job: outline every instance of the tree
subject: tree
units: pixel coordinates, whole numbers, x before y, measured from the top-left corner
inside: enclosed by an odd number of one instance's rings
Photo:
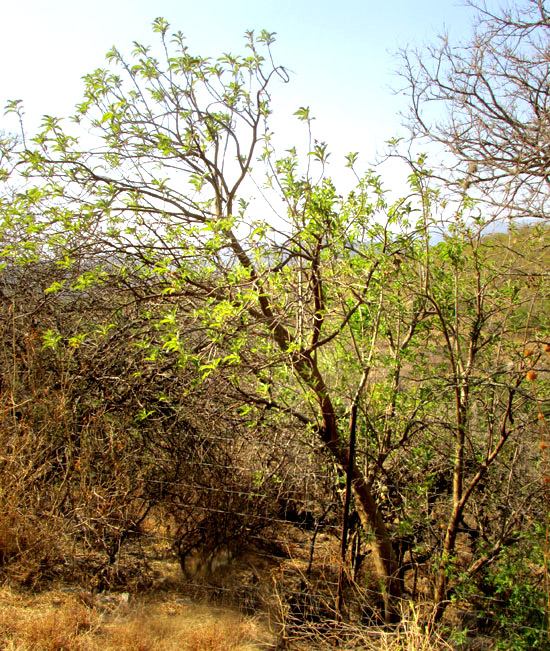
[[[420,563],[429,564],[437,619],[442,616],[451,596],[497,564],[500,556],[530,530],[524,514],[539,514],[532,486],[538,479],[532,472],[531,456],[538,443],[529,435],[538,417],[535,401],[529,391],[526,373],[535,350],[538,363],[549,331],[544,316],[548,298],[544,276],[549,231],[542,226],[497,235],[491,232],[493,218],[484,216],[467,197],[452,205],[458,209],[449,215],[448,195],[431,187],[432,175],[422,159],[410,162],[414,171],[409,180],[423,201],[419,219],[433,239],[417,240],[385,283],[383,313],[377,345],[376,370],[370,387],[371,397],[365,414],[367,456],[374,480],[385,489],[384,516],[397,524],[395,539],[400,551],[400,572]]]
[[[136,43],[130,63],[114,48],[106,56],[122,73],[97,70],[86,77],[85,101],[78,106],[76,121],[88,125],[97,142],[65,132],[59,119],[45,116],[42,132],[18,153],[19,178],[38,179],[19,191],[17,204],[5,210],[32,235],[27,258],[51,257],[67,276],[54,282],[46,291],[86,291],[86,287],[114,279],[132,291],[144,277],[158,301],[156,325],[163,336],[163,349],[177,355],[180,368],[196,368],[203,378],[224,368],[246,367],[255,382],[234,381],[246,404],[279,409],[298,419],[343,475],[349,472],[361,523],[370,533],[388,620],[394,614],[393,599],[401,590],[391,537],[363,471],[349,458],[345,436],[347,417],[364,393],[377,329],[365,331],[350,352],[343,343],[352,324],[370,304],[371,287],[381,287],[395,256],[408,248],[410,236],[389,231],[409,209],[407,202],[388,206],[378,178],[369,172],[346,197],[339,195],[326,173],[327,145],[316,141],[303,171],[295,147],[284,158],[276,159],[268,124],[270,91],[273,81],[286,78],[285,69],[273,65],[270,50],[274,35],[247,33],[247,56],[223,55],[215,61],[190,54],[181,33],[168,37],[168,23],[157,18],[153,29],[160,34],[163,67],[148,48]],[[260,168],[266,201],[255,204],[248,199],[246,186],[257,179],[256,168]],[[344,392],[328,346],[350,359]],[[18,242],[5,246],[4,258],[24,262]],[[270,209],[269,195],[278,212],[271,221],[249,215]],[[310,128],[309,109],[301,108],[296,115]],[[154,358],[160,350],[145,343],[142,348]],[[347,162],[352,171],[356,155],[351,153]],[[15,101],[9,109],[20,113],[20,105]]]
[[[490,11],[485,2],[468,2],[477,14],[471,39],[455,42],[445,33],[436,46],[400,53],[401,73],[411,100],[408,123],[412,138],[443,147],[440,167],[430,175],[438,180],[442,191],[451,185],[469,202],[468,195],[476,198],[493,219],[547,220],[550,177],[548,151],[550,85],[549,35],[550,16],[543,0],[527,0],[498,11]],[[475,222],[460,222],[450,266],[456,288],[447,290],[448,297],[456,295],[456,307],[442,309],[445,280],[440,276],[430,300],[436,310],[454,380],[456,396],[455,459],[452,514],[446,528],[441,569],[434,596],[440,607],[449,591],[445,557],[453,558],[457,528],[466,499],[470,499],[472,484],[465,481],[469,473],[464,444],[472,445],[473,430],[489,432],[497,454],[518,428],[518,414],[532,413],[534,399],[523,401],[526,363],[516,359],[514,375],[513,331],[522,320],[526,350],[540,349],[548,332],[538,316],[545,305],[547,274],[543,263],[547,230],[531,229],[518,236],[513,226],[503,241],[495,237],[488,248],[487,235],[473,237]],[[494,340],[511,347],[503,357],[503,347],[494,350],[494,360],[506,358],[509,369],[492,370],[490,384],[480,383],[492,398],[491,408],[477,392],[480,385],[478,365],[492,348],[490,331],[499,322],[504,331]],[[496,559],[509,535],[493,537],[484,560],[477,558],[470,568],[472,573]],[[484,483],[493,454],[489,452],[470,481]],[[464,245],[474,266],[465,277],[459,268],[464,262]],[[458,304],[469,299],[475,308],[469,315]],[[444,314],[462,314],[453,325]],[[478,420],[481,404],[488,420]],[[531,239],[529,254],[524,248],[527,237]],[[490,249],[501,250],[498,262]],[[471,277],[477,278],[477,289],[468,282]],[[503,309],[502,302],[509,300],[510,312]],[[508,514],[522,512],[507,506]],[[494,428],[501,417],[500,433]],[[509,531],[503,521],[501,532]]]
[[[454,42],[444,33],[438,45],[415,51],[401,51],[401,72],[411,99],[409,123],[412,135],[440,145],[449,154],[438,174],[446,184],[452,171],[452,180],[461,191],[470,190],[506,215],[534,218],[547,217],[550,176],[550,121],[550,61],[548,55],[550,44],[550,15],[543,0],[525,0],[499,12],[491,12],[485,3],[468,3],[477,11],[473,36],[466,42]]]

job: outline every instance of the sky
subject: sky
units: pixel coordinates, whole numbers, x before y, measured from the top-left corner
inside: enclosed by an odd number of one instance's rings
[[[246,29],[277,31],[277,40],[273,48],[275,61],[290,70],[290,82],[273,91],[278,119],[291,121],[293,112],[300,106],[310,106],[315,117],[314,136],[329,143],[329,150],[342,155],[350,151],[360,151],[364,161],[373,161],[384,148],[384,142],[402,132],[398,112],[406,110],[406,96],[392,92],[402,83],[394,73],[399,64],[394,53],[401,48],[420,47],[434,41],[443,30],[448,30],[453,38],[467,37],[474,13],[465,4],[454,0],[316,0],[192,0],[21,0],[4,0],[0,5],[0,111],[8,100],[23,99],[29,131],[36,129],[42,114],[69,116],[75,104],[82,99],[82,75],[107,65],[104,54],[114,45],[123,52],[131,52],[133,40],[147,44],[156,41],[150,25],[158,15],[167,19],[174,31],[181,30],[186,36],[191,50],[203,56],[217,56],[226,51],[243,52],[243,35]],[[13,118],[1,117],[0,130],[16,129]],[[499,0],[489,0],[489,6],[498,6]]]

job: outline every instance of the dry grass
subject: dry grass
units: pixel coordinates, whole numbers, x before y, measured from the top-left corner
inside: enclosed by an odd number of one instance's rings
[[[257,618],[244,617],[230,611],[187,603],[180,603],[174,599],[164,600],[160,599],[127,604],[116,600],[107,604],[102,604],[87,593],[65,594],[59,591],[53,591],[37,596],[18,595],[4,588],[0,593],[0,650],[5,651],[161,651],[250,651],[261,648],[261,640],[271,637]]]
[[[343,622],[334,622],[332,629],[326,628],[324,632],[313,636],[306,640],[297,635],[289,644],[287,648],[297,651],[328,651],[337,647],[339,651],[453,651],[453,647],[435,631],[430,634],[426,633],[425,626],[420,623],[419,614],[412,609],[403,618],[402,622],[396,630],[388,631],[375,626],[362,626],[358,624],[347,624]]]
[[[0,590],[0,651],[255,651],[278,648],[275,637],[259,618],[243,616],[233,611],[191,603],[174,595],[150,596],[127,603],[113,594],[109,599],[94,597],[85,591],[68,594],[59,589],[36,595],[17,593],[5,588]],[[293,651],[311,651],[338,647],[339,651],[442,651],[452,649],[440,637],[425,635],[414,612],[408,613],[408,621],[395,632],[385,632],[373,627],[361,627],[334,622],[323,634],[288,640],[287,648]]]

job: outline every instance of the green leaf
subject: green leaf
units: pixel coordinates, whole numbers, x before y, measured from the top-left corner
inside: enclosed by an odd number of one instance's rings
[[[301,107],[296,111],[295,111],[293,115],[297,116],[301,121],[306,121],[310,122],[311,120],[315,119],[310,116],[310,108],[308,107]]]

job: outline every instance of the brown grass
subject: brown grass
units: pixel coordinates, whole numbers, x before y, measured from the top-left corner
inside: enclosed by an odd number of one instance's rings
[[[19,595],[4,588],[0,593],[0,650],[5,651],[191,651],[250,651],[261,648],[260,641],[270,636],[257,618],[245,617],[230,611],[193,604],[161,599],[126,604],[117,600],[105,605],[87,593],[65,594],[59,591],[53,591],[37,596]]]

